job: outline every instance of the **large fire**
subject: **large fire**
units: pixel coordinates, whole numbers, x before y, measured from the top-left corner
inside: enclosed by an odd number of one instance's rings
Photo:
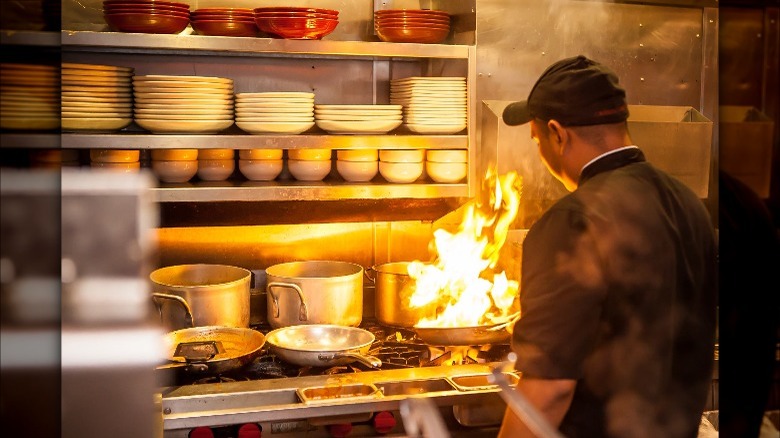
[[[434,230],[434,244],[436,257],[433,263],[413,262],[409,265],[408,273],[416,282],[416,288],[410,299],[410,307],[432,309],[435,316],[420,318],[417,327],[474,327],[502,323],[515,316],[519,310],[516,303],[519,287],[518,281],[508,279],[504,271],[496,272],[499,253],[506,240],[509,229],[518,212],[522,183],[515,171],[499,176],[492,167],[486,172],[481,197],[465,209],[463,220],[454,234],[442,229]]]

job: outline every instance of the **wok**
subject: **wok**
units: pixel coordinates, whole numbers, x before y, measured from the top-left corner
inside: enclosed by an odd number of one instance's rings
[[[370,332],[361,328],[333,325],[317,324],[284,327],[273,330],[267,334],[266,339],[272,351],[285,361],[302,366],[314,366],[319,367],[326,366],[345,365],[356,361],[370,367],[376,368],[381,366],[381,360],[375,357],[366,355],[376,337]]]
[[[490,325],[467,327],[421,327],[415,326],[414,330],[419,338],[426,343],[435,345],[450,346],[467,346],[500,343],[507,341],[510,337],[513,326],[519,317],[519,313],[504,322]]]
[[[188,372],[197,373],[220,374],[240,368],[248,364],[258,356],[265,343],[265,336],[258,331],[247,328],[239,328],[219,326],[203,326],[199,327],[182,329],[167,333],[164,338],[164,345],[168,360],[172,362],[157,369],[182,368]]]

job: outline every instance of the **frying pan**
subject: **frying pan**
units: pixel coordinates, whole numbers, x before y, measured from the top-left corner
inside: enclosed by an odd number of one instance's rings
[[[468,346],[499,343],[507,341],[510,337],[512,327],[519,317],[519,312],[504,322],[490,325],[467,327],[419,327],[415,326],[414,330],[420,339],[426,343],[434,345],[449,346]]]
[[[334,325],[318,324],[308,324],[280,328],[273,330],[267,334],[266,339],[272,351],[285,361],[302,366],[312,366],[319,367],[326,366],[345,365],[356,361],[370,367],[377,368],[381,366],[381,360],[375,357],[366,355],[376,337],[370,332],[361,328]]]
[[[220,374],[240,368],[248,364],[258,356],[265,343],[265,336],[258,331],[247,328],[239,328],[219,326],[203,326],[192,328],[186,328],[167,333],[164,338],[164,346],[168,359],[171,363],[157,367],[157,369],[182,368],[188,372],[195,373]]]

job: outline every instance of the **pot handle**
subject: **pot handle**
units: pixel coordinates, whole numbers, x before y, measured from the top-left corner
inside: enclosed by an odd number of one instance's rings
[[[357,353],[344,352],[346,353],[324,354],[320,354],[317,358],[323,361],[329,362],[336,359],[347,358],[353,359],[367,366],[374,368],[378,368],[382,366],[382,360],[374,356],[364,355]]]
[[[273,291],[273,287],[290,288],[296,291],[300,299],[299,318],[300,321],[308,321],[308,316],[307,307],[303,293],[303,292],[299,285],[293,283],[277,282],[272,282],[267,284],[266,288],[267,292],[271,297],[274,305],[275,312],[274,317],[279,319],[280,313],[280,309],[277,295]]]
[[[194,319],[192,310],[187,301],[182,297],[177,295],[161,293],[152,293],[152,299],[156,302],[155,298],[171,300],[180,304],[184,307],[187,319],[191,327],[195,327]],[[161,313],[161,308],[158,307]]]
[[[366,267],[364,270],[364,274],[372,283],[376,283],[376,277],[372,277],[372,275],[368,272],[376,272],[375,268],[372,266],[370,267]]]

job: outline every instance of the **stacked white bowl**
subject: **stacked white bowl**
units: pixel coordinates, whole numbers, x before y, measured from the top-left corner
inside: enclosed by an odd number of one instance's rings
[[[402,105],[315,105],[314,110],[316,124],[320,128],[332,134],[384,134],[400,126],[402,122]]]
[[[286,134],[300,134],[314,126],[314,93],[306,92],[258,92],[254,93],[236,93],[236,125],[244,131],[253,134],[265,134],[269,133]]]
[[[161,181],[169,183],[183,183],[188,181],[197,174],[198,168],[198,149],[156,149],[151,152],[152,164],[152,170]]]
[[[461,131],[466,128],[467,120],[467,104],[466,77],[411,77],[391,80],[390,103],[404,105],[404,125],[412,132],[423,134],[453,134]]]
[[[60,91],[59,72],[57,66],[9,63],[0,63],[0,127],[4,129],[44,130],[60,128],[60,119],[59,96]]]
[[[116,131],[129,125],[133,118],[132,89],[131,79],[133,72],[133,68],[108,65],[103,65],[68,63],[62,63],[61,75],[62,89],[62,126],[63,130],[84,131]]]
[[[375,149],[355,149],[351,150],[337,150],[337,160],[336,164],[338,173],[348,182],[367,182],[374,178],[378,172],[378,151]]]
[[[434,181],[441,183],[456,183],[462,180],[467,176],[468,170],[468,151],[464,149],[453,149],[443,150],[426,150],[426,157],[425,167],[427,175]]]
[[[388,182],[397,183],[411,183],[417,180],[422,175],[424,168],[425,149],[406,149],[390,150],[379,150],[379,172]]]
[[[201,133],[214,134],[229,127],[234,123],[233,102],[233,80],[228,78],[197,76],[149,75],[135,75],[133,79],[133,92],[135,100],[135,122],[141,127],[154,133]]]
[[[199,178],[204,181],[223,181],[232,175],[235,169],[235,153],[233,149],[228,149],[220,148],[218,149],[203,149],[198,151],[198,163],[197,174]]]
[[[105,149],[91,149],[90,154],[91,168],[109,170],[120,172],[138,172],[140,168],[140,150]]]
[[[296,180],[303,181],[321,181],[330,173],[332,165],[331,156],[331,149],[319,148],[315,149],[288,149],[288,156],[287,165],[290,173]]]
[[[273,180],[279,176],[283,169],[283,149],[243,149],[239,151],[239,171],[248,179],[254,181],[269,181]]]

